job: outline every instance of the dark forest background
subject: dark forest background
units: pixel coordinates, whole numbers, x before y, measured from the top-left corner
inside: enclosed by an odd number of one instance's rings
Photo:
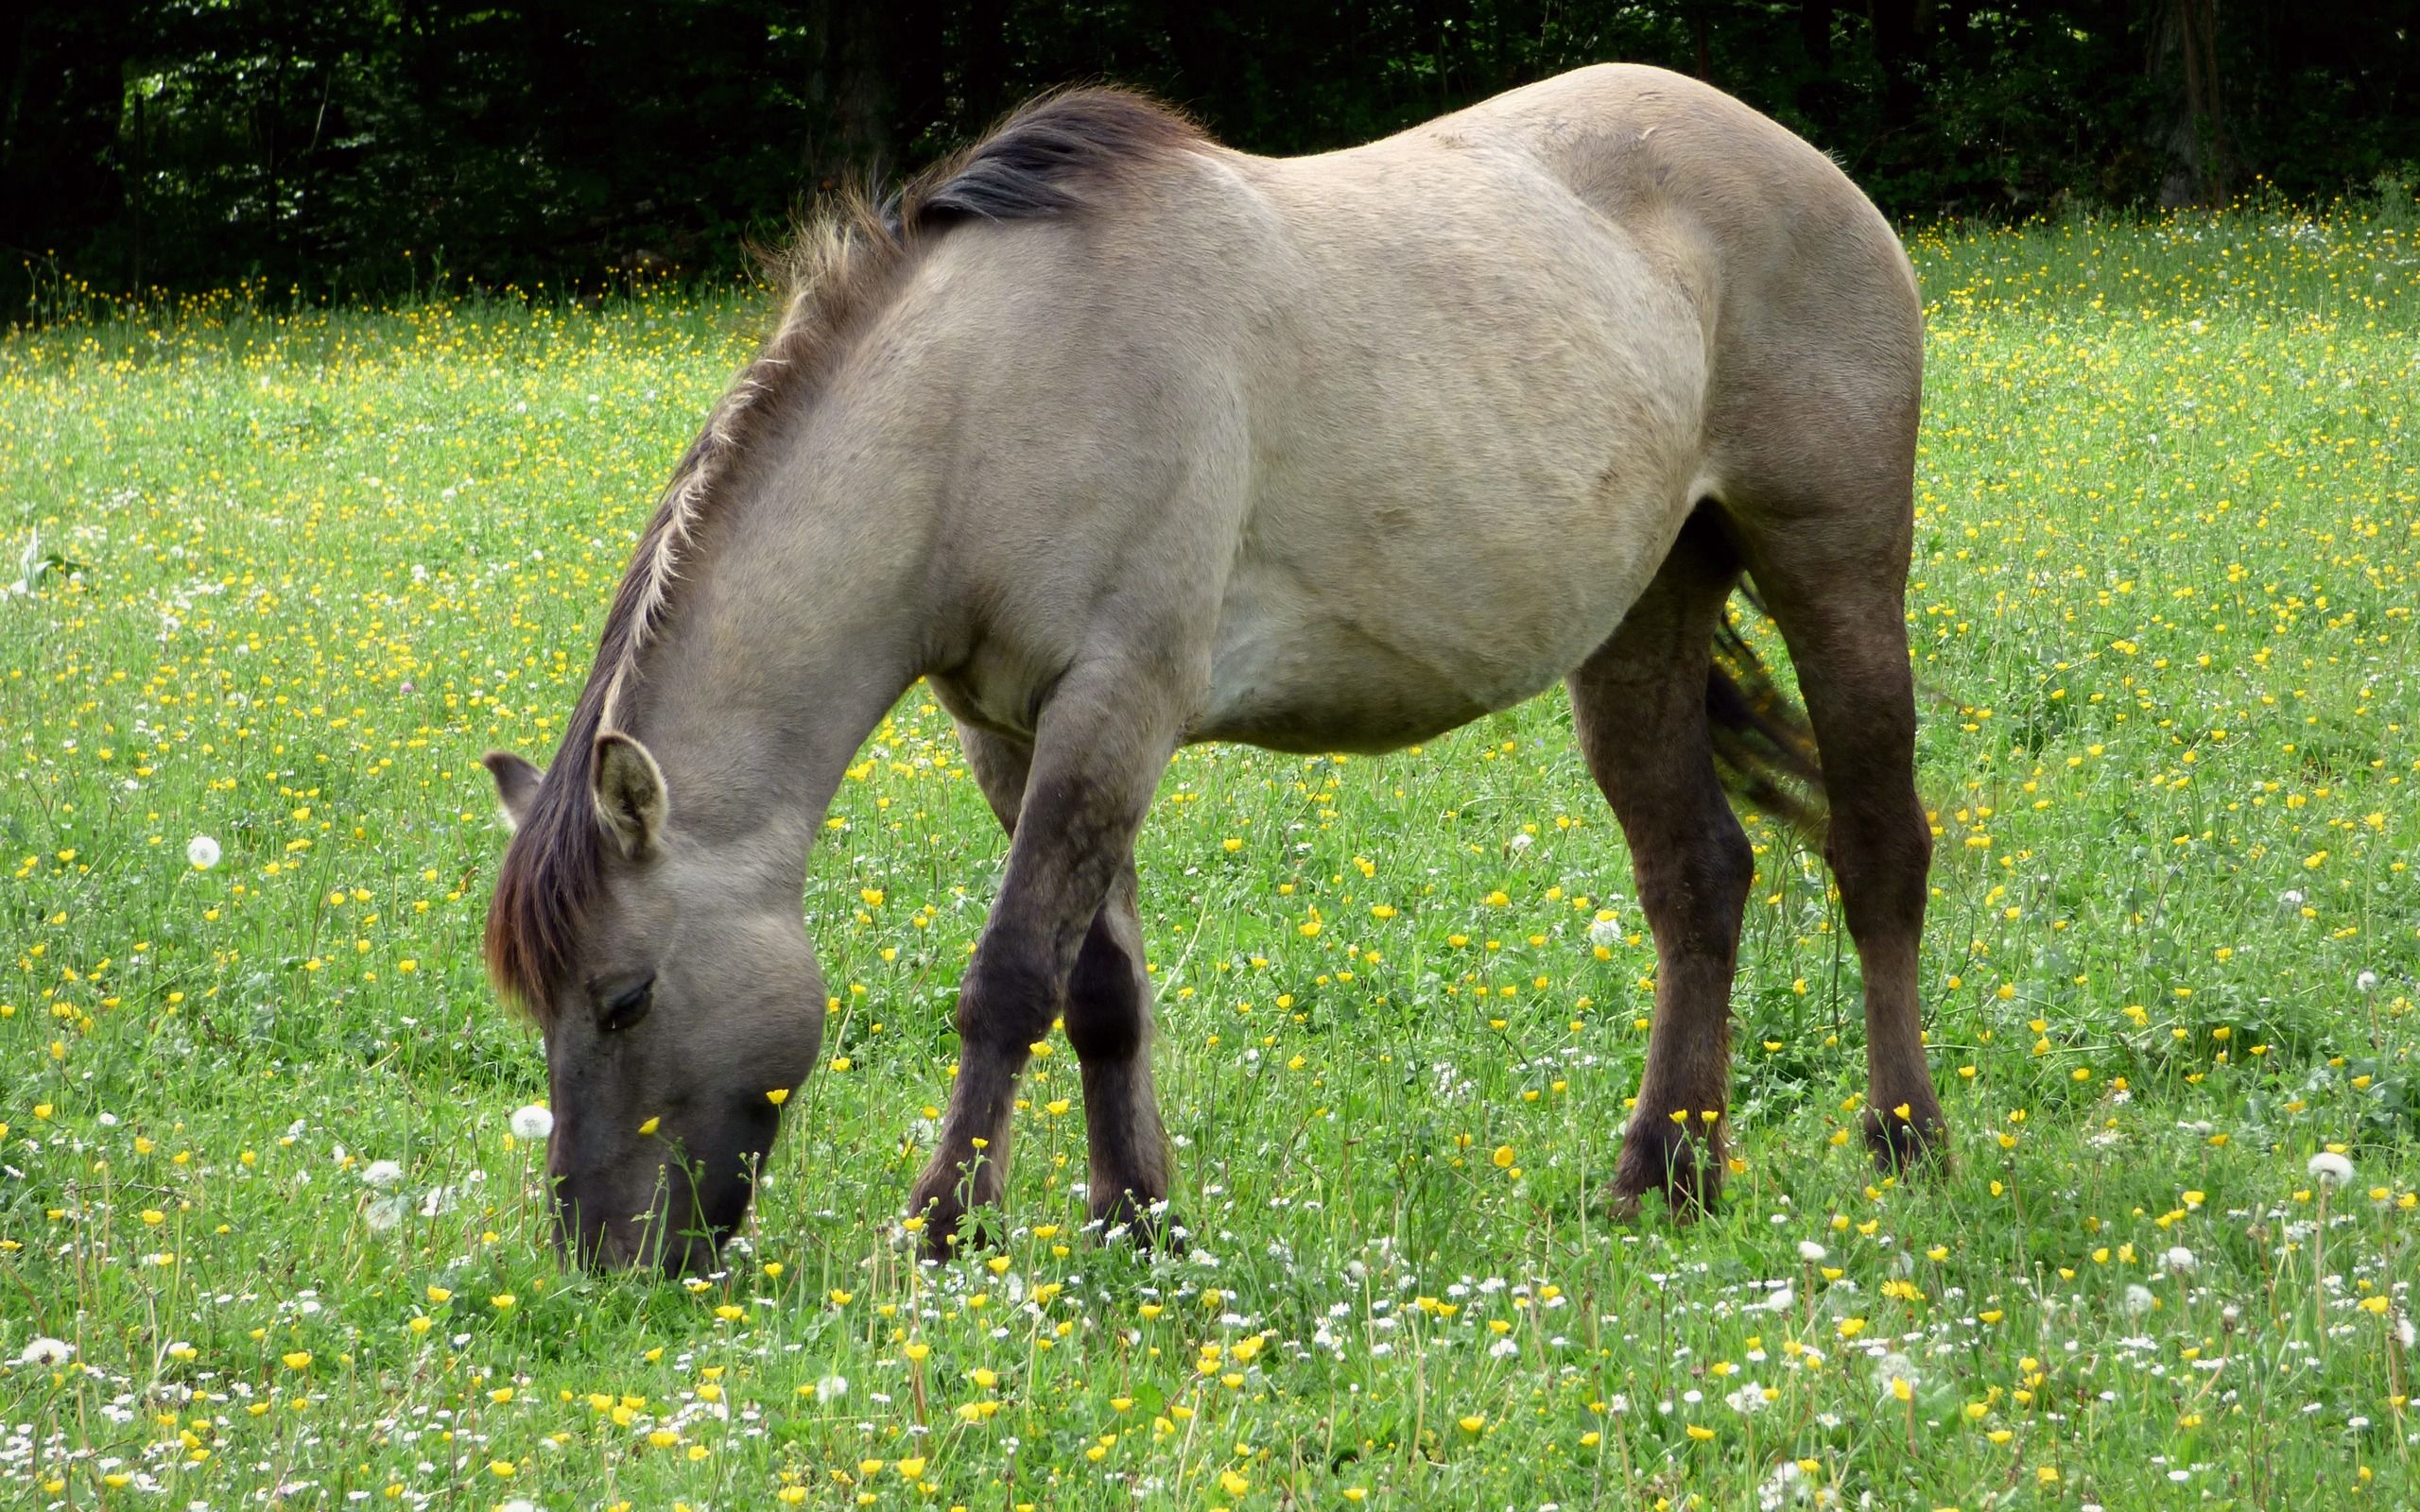
[[[821,185],[915,167],[963,142],[1026,94],[1055,83],[1105,78],[1143,85],[1189,109],[1227,142],[1287,154],[1349,145],[1571,65],[1611,59],[1656,62],[1711,79],[1826,147],[1894,216],[2020,215],[2066,207],[2213,204],[2251,191],[2308,202],[2414,171],[2420,140],[2411,42],[2416,0],[2097,0],[1993,6],[1963,0],[1425,0],[1224,4],[1154,0],[95,0],[37,4],[0,23],[0,245],[43,276],[111,290],[266,280],[275,292],[376,293],[442,275],[490,284],[592,283],[615,268],[735,266],[748,232],[769,233]]]

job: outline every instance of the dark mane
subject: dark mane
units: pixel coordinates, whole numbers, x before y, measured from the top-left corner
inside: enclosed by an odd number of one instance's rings
[[[1123,185],[1207,140],[1181,115],[1141,95],[1112,88],[1082,88],[1046,95],[1021,108],[981,141],[921,175],[885,201],[864,194],[844,196],[804,227],[782,260],[782,314],[773,330],[718,403],[683,457],[640,539],[604,622],[598,652],[555,759],[503,857],[487,922],[484,954],[497,990],[545,1024],[553,1016],[550,988],[569,967],[576,930],[601,873],[603,838],[590,799],[594,745],[640,654],[663,626],[678,574],[725,490],[720,488],[770,416],[810,390],[897,289],[919,251],[953,225],[968,221],[1010,222],[1078,215],[1102,208]]]

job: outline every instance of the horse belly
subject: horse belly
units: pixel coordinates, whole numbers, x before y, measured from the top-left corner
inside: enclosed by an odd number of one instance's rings
[[[1631,552],[1602,539],[1555,553],[1514,554],[1513,562],[1475,560],[1448,540],[1397,543],[1391,552],[1363,554],[1357,571],[1311,572],[1274,563],[1246,563],[1231,581],[1218,637],[1210,691],[1195,734],[1289,750],[1381,751],[1429,738],[1545,691],[1604,642],[1651,574],[1667,541]]]

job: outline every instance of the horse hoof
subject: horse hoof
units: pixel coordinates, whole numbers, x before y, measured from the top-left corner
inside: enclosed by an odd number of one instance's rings
[[[1920,1109],[1904,1105],[1889,1110],[1867,1107],[1862,1119],[1864,1140],[1876,1169],[1883,1174],[1896,1176],[1922,1170],[1945,1170],[1949,1162],[1947,1128],[1937,1104]]]
[[[1639,1218],[1644,1196],[1660,1193],[1676,1221],[1686,1225],[1710,1210],[1719,1197],[1724,1168],[1721,1152],[1691,1138],[1668,1120],[1640,1121],[1625,1134],[1611,1190],[1612,1215],[1627,1223]]]
[[[1177,1220],[1165,1200],[1144,1201],[1129,1192],[1105,1204],[1095,1212],[1091,1224],[1104,1246],[1119,1243],[1131,1244],[1139,1253],[1155,1251],[1178,1257],[1186,1252],[1188,1231]]]
[[[915,1231],[923,1260],[946,1263],[958,1257],[999,1247],[1005,1238],[1004,1226],[994,1211],[979,1206],[970,1208],[952,1196],[928,1198],[918,1210],[924,1221]]]

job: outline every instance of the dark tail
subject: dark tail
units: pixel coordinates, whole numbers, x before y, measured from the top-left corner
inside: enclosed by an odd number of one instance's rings
[[[1801,833],[1810,843],[1820,843],[1824,828],[1826,799],[1814,733],[1804,711],[1775,684],[1763,660],[1727,614],[1718,629],[1705,697],[1715,762],[1725,786],[1735,797]],[[1739,595],[1761,616],[1765,610],[1751,582],[1743,578]]]

